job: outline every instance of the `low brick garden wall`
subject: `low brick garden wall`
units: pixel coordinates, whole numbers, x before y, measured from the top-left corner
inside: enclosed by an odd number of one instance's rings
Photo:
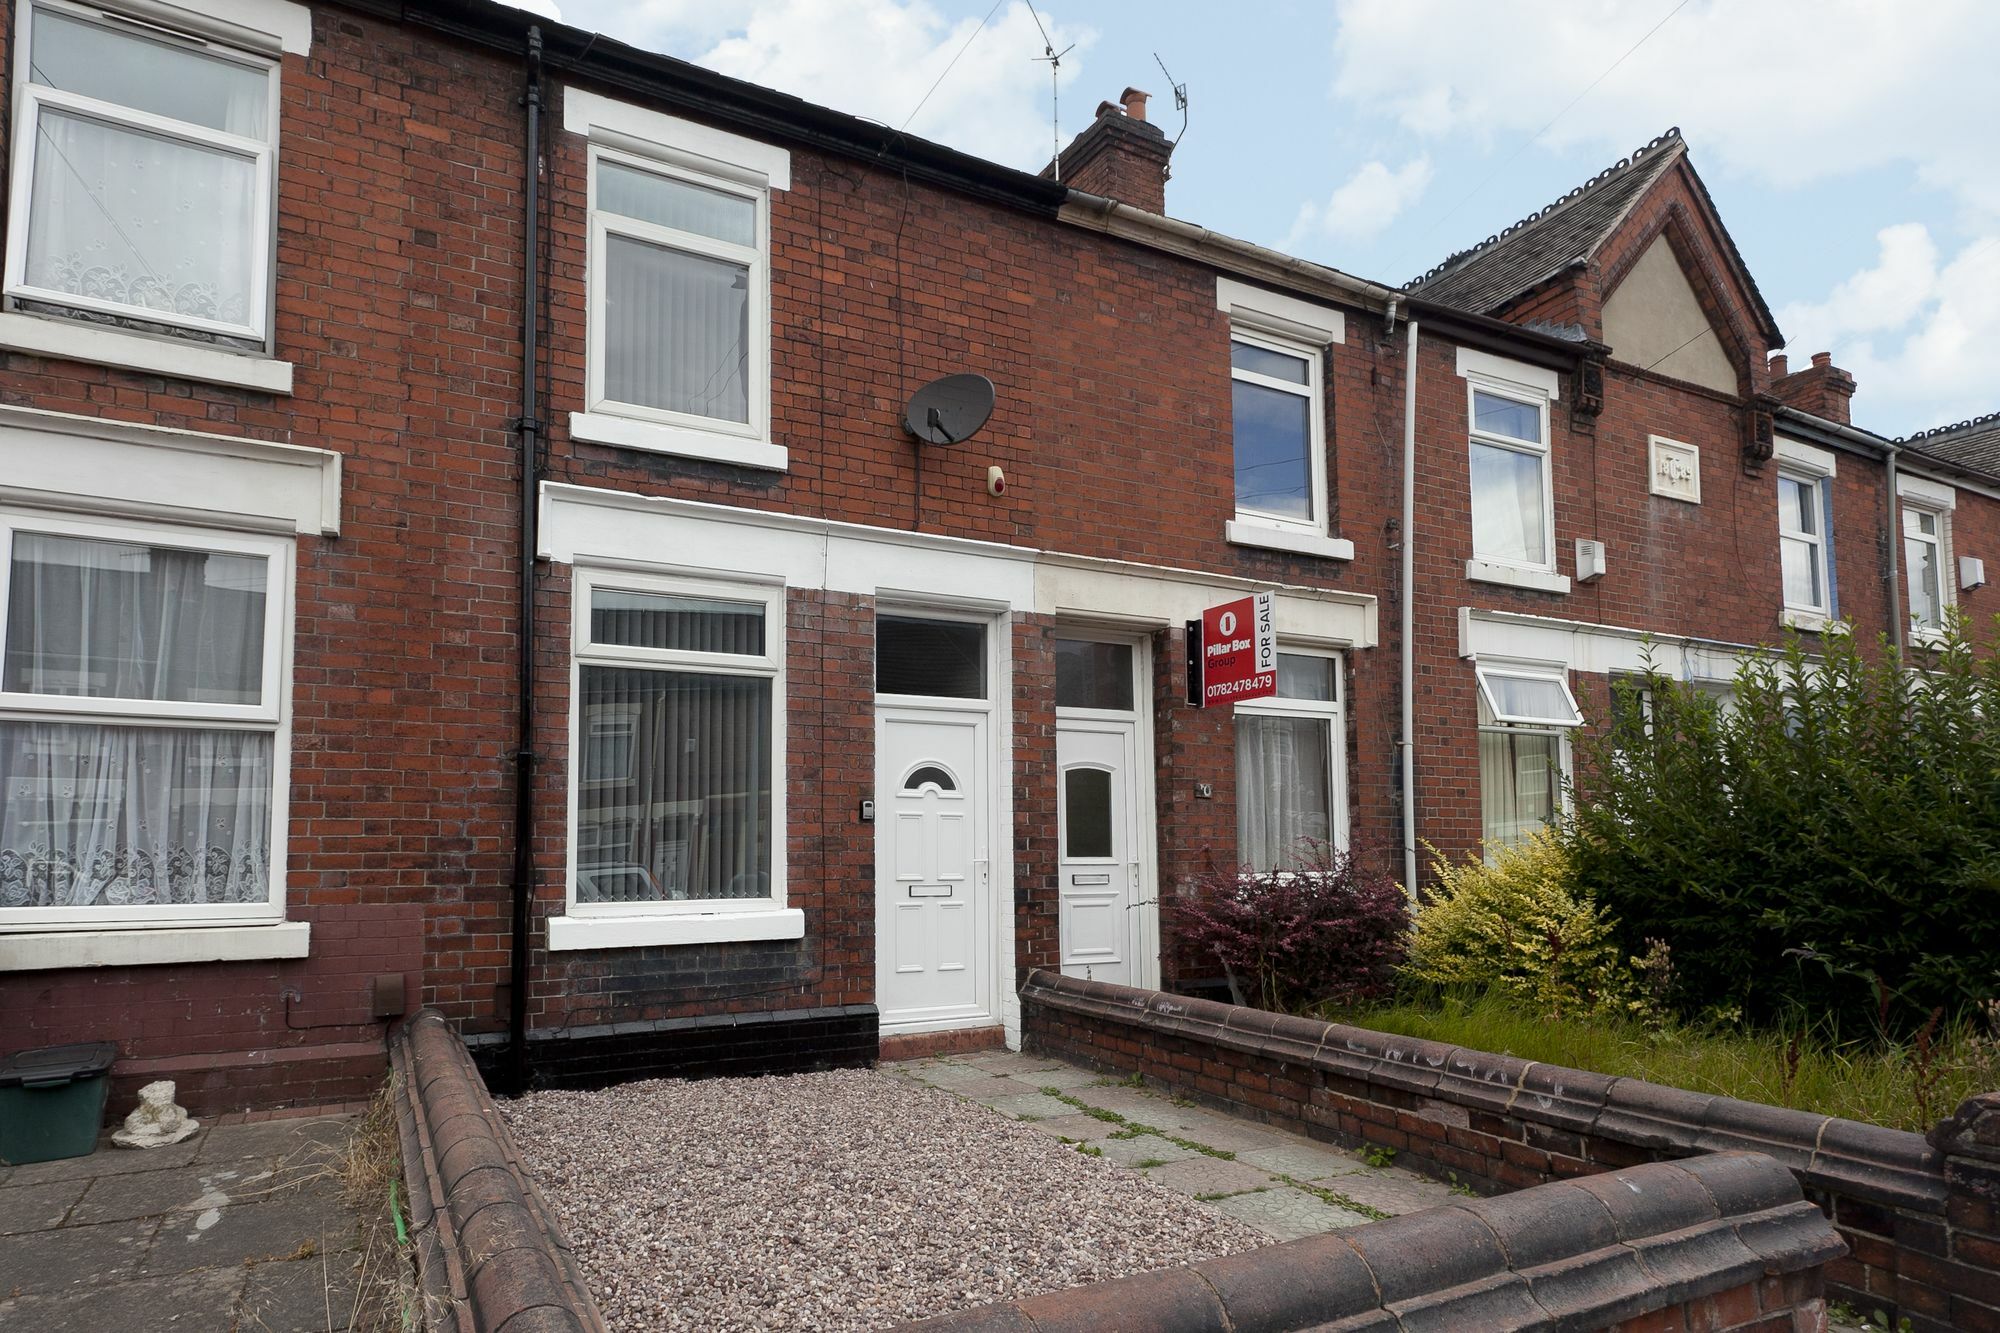
[[[1730,1153],[1651,1165],[1444,1207],[1183,1267],[961,1312],[906,1327],[931,1333],[1258,1333],[1407,1333],[1411,1330],[1683,1330],[1818,1333],[1826,1326],[1820,1267],[1846,1249],[1785,1168],[1762,1154]]]
[[[426,1009],[411,1018],[396,1034],[391,1050],[403,1174],[427,1333],[605,1333],[605,1328],[564,1237],[524,1169],[514,1143],[462,1041],[439,1012]]]
[[[1369,1143],[1397,1150],[1397,1161],[1489,1194],[1714,1152],[1749,1151],[1767,1155],[1789,1170],[1806,1196],[1830,1217],[1851,1250],[1825,1269],[1830,1296],[1908,1319],[1917,1333],[2000,1333],[2000,1093],[1976,1098],[1927,1136],[1218,1003],[1035,972],[1022,985],[1025,1048],[1120,1074],[1139,1073],[1161,1086],[1350,1145]]]

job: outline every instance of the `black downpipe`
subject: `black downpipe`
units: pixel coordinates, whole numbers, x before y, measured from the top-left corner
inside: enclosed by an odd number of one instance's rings
[[[539,213],[543,49],[540,27],[530,27],[527,38],[524,263],[521,415],[518,424],[522,453],[518,691],[519,695],[512,898],[508,1082],[517,1094],[527,1089],[530,1071],[527,1053],[530,943],[534,878],[534,728],[535,576],[539,463],[542,428],[538,415]]]

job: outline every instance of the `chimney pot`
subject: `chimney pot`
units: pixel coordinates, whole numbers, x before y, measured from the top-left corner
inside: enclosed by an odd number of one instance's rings
[[[1772,378],[1783,378],[1789,373],[1788,366],[1788,357],[1784,354],[1775,354],[1770,357],[1769,368]]]
[[[1831,365],[1831,359],[1830,352],[1825,351],[1812,354],[1811,361],[1812,365],[1817,368],[1824,368]]]
[[[1143,121],[1147,120],[1146,107],[1150,94],[1132,87],[1127,87],[1121,94],[1120,99],[1126,114],[1134,120]]]
[[[1095,119],[1101,119],[1108,115],[1119,114],[1121,109],[1117,103],[1106,100],[1099,103],[1095,113]]]

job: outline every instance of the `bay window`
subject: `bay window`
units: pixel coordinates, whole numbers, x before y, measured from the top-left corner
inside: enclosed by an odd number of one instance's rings
[[[285,843],[291,545],[286,539],[224,535],[152,525],[0,511],[0,834],[0,929],[247,923],[281,918]]]
[[[278,67],[272,58],[82,6],[43,0],[27,7],[15,66],[19,94],[6,272],[7,294],[15,306],[80,314],[97,321],[263,348],[269,329],[272,200],[278,121]]]
[[[1277,697],[1236,704],[1238,861],[1256,872],[1291,871],[1313,862],[1319,849],[1343,847],[1346,840],[1345,743],[1339,655],[1296,651],[1279,651]]]

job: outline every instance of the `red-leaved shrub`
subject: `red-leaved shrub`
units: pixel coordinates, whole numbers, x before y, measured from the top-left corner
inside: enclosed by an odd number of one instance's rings
[[[1179,901],[1167,905],[1168,922],[1188,953],[1219,958],[1243,1001],[1267,1009],[1295,1012],[1320,1003],[1347,1005],[1388,996],[1407,949],[1410,922],[1407,898],[1391,876],[1363,854],[1316,843],[1302,847],[1297,870],[1212,873],[1192,881]]]

